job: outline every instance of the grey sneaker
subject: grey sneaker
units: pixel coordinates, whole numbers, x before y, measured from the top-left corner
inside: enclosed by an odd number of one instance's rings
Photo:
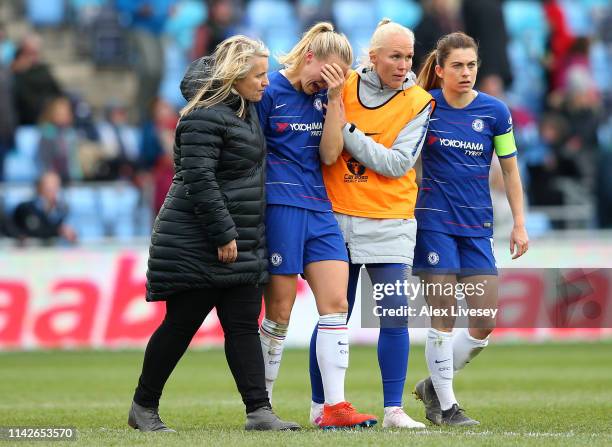
[[[421,400],[425,406],[426,418],[436,425],[440,425],[442,422],[442,412],[439,400],[432,382],[431,377],[422,380],[417,383],[413,392],[417,400]]]
[[[171,432],[175,433],[176,431],[166,426],[164,422],[160,418],[158,408],[149,408],[141,406],[133,401],[129,412],[128,421],[128,425],[143,432]]]
[[[463,409],[458,406],[458,404],[454,404],[450,409],[442,411],[442,425],[463,426],[468,426],[477,425],[481,423],[473,419],[466,415]]]
[[[294,422],[283,421],[274,413],[270,407],[265,406],[257,409],[247,414],[247,418],[245,426],[245,430],[278,431],[293,431],[301,429],[300,425]]]

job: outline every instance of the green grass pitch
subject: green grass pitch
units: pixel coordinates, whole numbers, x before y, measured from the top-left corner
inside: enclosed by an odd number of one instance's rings
[[[422,431],[382,430],[382,395],[375,347],[352,347],[347,381],[347,397],[360,410],[374,413],[381,418],[378,425],[370,430],[338,432],[322,432],[308,426],[309,392],[307,350],[285,350],[280,376],[275,388],[274,405],[278,415],[300,422],[307,429],[297,433],[248,433],[243,430],[244,410],[221,350],[189,351],[182,360],[167,385],[160,407],[162,417],[179,434],[142,434],[126,425],[127,413],[142,361],[142,351],[17,352],[0,354],[0,426],[75,426],[78,430],[78,440],[74,442],[12,442],[0,441],[0,445],[64,445],[165,446],[180,445],[233,446],[357,446],[363,445],[390,446],[457,445],[612,446],[612,342],[517,345],[493,344],[456,377],[456,394],[469,415],[482,421],[477,428],[453,429],[431,426]],[[405,409],[415,419],[424,421],[423,408],[410,394],[415,382],[426,374],[422,346],[412,347],[405,397]]]

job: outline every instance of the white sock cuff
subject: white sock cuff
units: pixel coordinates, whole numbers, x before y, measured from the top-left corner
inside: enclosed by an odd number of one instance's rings
[[[453,337],[453,333],[452,332],[448,332],[440,331],[436,329],[432,328],[431,327],[428,331],[428,336],[433,336],[431,337],[437,338],[437,337],[449,339]]]
[[[339,330],[347,330],[347,321],[348,313],[334,313],[332,314],[320,315],[318,325],[318,330],[330,331]]]
[[[271,339],[280,341],[282,342],[286,337],[288,330],[288,324],[284,324],[275,322],[264,317],[260,329],[260,333],[265,336]]]
[[[464,331],[464,334],[467,340],[476,347],[484,347],[488,346],[489,340],[489,336],[483,339],[478,339],[472,336],[471,335],[468,328],[463,328],[462,331]]]

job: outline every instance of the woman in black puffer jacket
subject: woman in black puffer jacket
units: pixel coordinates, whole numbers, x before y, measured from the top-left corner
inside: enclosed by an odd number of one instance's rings
[[[148,342],[141,374],[127,424],[142,431],[172,431],[159,419],[158,406],[164,385],[208,313],[215,307],[224,331],[226,357],[247,411],[246,429],[265,430],[299,429],[299,425],[280,420],[272,411],[265,387],[263,358],[258,333],[258,319],[261,309],[262,285],[267,280],[264,217],[265,204],[264,181],[265,146],[263,134],[252,104],[260,100],[267,85],[268,52],[261,43],[242,36],[235,36],[219,44],[212,58],[204,58],[192,63],[180,87],[189,103],[181,112],[181,119],[176,131],[174,154],[175,176],[164,203],[155,221],[151,242],[147,278],[147,301],[166,300],[166,317]]]

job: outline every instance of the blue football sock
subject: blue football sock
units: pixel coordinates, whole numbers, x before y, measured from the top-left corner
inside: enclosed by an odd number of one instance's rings
[[[407,327],[407,318],[401,317],[381,317],[377,352],[383,385],[384,406],[402,406],[402,398],[407,371],[409,351],[409,335]],[[394,284],[398,281],[402,283],[405,276],[406,266],[401,264],[368,264],[368,272],[373,283]],[[401,291],[395,290],[396,293],[386,295],[380,303],[385,309],[393,308],[397,309],[407,304],[407,298]]]

